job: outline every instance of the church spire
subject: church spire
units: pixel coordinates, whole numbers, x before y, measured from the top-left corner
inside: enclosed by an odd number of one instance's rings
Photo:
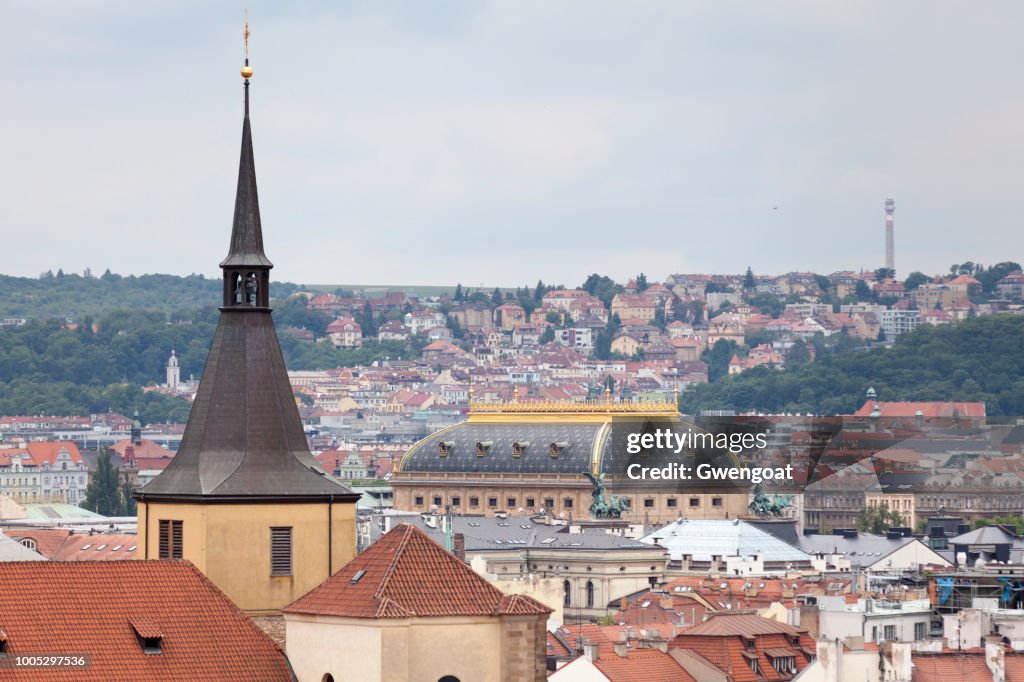
[[[244,113],[241,148],[232,232],[228,256],[219,265],[224,271],[224,307],[269,307],[269,270],[273,265],[264,252],[255,170],[249,111],[249,86],[253,71],[249,64],[248,43],[250,34],[247,18],[244,33],[245,45],[245,63],[240,72],[244,80]]]
[[[224,305],[177,455],[163,472],[136,493],[139,500],[220,498],[274,500],[303,498],[358,499],[346,488],[328,475],[310,453],[271,315],[268,290],[270,261],[264,256],[248,110],[248,88],[252,71],[247,62],[241,73],[245,81],[246,107],[230,254],[221,264],[224,272]]]

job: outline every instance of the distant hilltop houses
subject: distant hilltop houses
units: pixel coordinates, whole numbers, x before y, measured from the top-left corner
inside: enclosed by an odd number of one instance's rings
[[[610,387],[614,399],[656,400],[699,384],[760,367],[782,369],[791,363],[813,361],[822,348],[841,342],[851,347],[886,344],[921,325],[950,325],[974,317],[996,313],[1020,314],[1024,308],[1024,274],[1011,263],[988,268],[968,263],[953,268],[949,276],[929,277],[915,272],[900,281],[891,270],[833,272],[830,276],[801,271],[777,275],[688,273],[673,275],[652,284],[642,275],[621,285],[595,275],[578,289],[543,285],[512,290],[472,290],[457,286],[453,293],[424,296],[393,289],[374,296],[358,290],[298,293],[308,310],[328,318],[321,329],[290,327],[281,331],[302,343],[325,343],[344,351],[372,351],[377,359],[352,370],[293,373],[293,386],[305,404],[331,414],[355,409],[388,414],[414,409],[432,408],[465,406],[470,386],[482,395],[509,400],[515,387],[523,398],[587,401]],[[722,341],[729,347],[716,367],[713,350]],[[395,353],[389,358],[382,349],[388,343]]]

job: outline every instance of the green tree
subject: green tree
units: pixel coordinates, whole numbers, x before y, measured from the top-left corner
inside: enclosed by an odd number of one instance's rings
[[[86,500],[79,506],[104,516],[123,516],[124,506],[118,472],[112,463],[110,451],[105,448],[98,455],[96,471],[93,472],[86,489]]]
[[[458,283],[455,290],[453,298],[455,302],[462,302],[464,299],[464,294],[463,289],[461,283]]]
[[[983,292],[990,294],[995,291],[995,287],[999,280],[1011,273],[1019,271],[1022,269],[1019,263],[1011,261],[1004,261],[979,271],[975,274],[975,278],[981,283]]]
[[[702,358],[708,367],[709,382],[715,382],[728,375],[728,371],[729,363],[733,356],[738,350],[738,346],[733,340],[718,339],[712,347],[704,352]]]
[[[1005,514],[1005,515],[989,518],[976,518],[972,523],[972,528],[975,529],[989,525],[998,525],[1006,527],[1019,535],[1024,534],[1024,516],[1012,514]]]
[[[602,301],[606,307],[610,307],[612,300],[616,294],[621,293],[624,289],[610,278],[595,273],[588,276],[581,288]]]
[[[121,475],[121,481],[119,493],[119,501],[121,508],[118,516],[137,516],[137,503],[133,496],[134,489],[131,485],[128,474],[126,473]]]
[[[492,292],[491,299],[491,304],[496,307],[502,305],[503,301],[503,297],[499,288],[495,287],[494,291]]]
[[[642,272],[636,277],[635,282],[637,287],[637,291],[641,292],[647,289],[649,285],[645,273]]]
[[[855,292],[854,294],[857,300],[863,302],[869,302],[874,300],[874,295],[867,283],[863,280],[857,280],[855,287]]]
[[[750,266],[748,266],[744,278],[744,282],[743,286],[745,291],[752,292],[756,287],[756,283],[754,275]]]
[[[538,341],[541,345],[555,341],[555,335],[553,327],[547,327],[540,336]]]
[[[912,291],[920,287],[920,285],[930,282],[931,278],[923,273],[916,271],[909,274],[905,281],[904,285],[905,291]]]
[[[895,274],[894,269],[886,267],[882,267],[875,270],[875,280],[880,282],[886,279],[890,279],[894,278]]]
[[[881,505],[869,505],[860,509],[857,514],[857,531],[877,534],[882,534],[893,527],[901,527],[905,524],[901,514],[882,503]]]

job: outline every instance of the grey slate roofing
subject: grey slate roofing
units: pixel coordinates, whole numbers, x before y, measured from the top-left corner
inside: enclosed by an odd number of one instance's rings
[[[492,551],[519,551],[525,549],[607,550],[622,550],[626,551],[651,550],[651,545],[632,538],[626,538],[608,533],[601,529],[588,529],[581,533],[571,533],[568,525],[548,525],[535,522],[529,515],[505,517],[452,516],[453,533],[463,533],[467,552]],[[429,524],[423,515],[400,517],[400,522],[415,525],[443,545],[445,540],[442,517],[435,523]]]
[[[908,544],[921,541],[913,537],[887,538],[889,537],[867,534],[860,534],[855,538],[846,538],[842,536],[830,535],[812,535],[800,537],[798,545],[801,549],[809,554],[840,554],[850,561],[852,566],[868,567],[874,564],[886,556]]]
[[[709,561],[715,556],[725,557],[762,555],[766,562],[809,562],[812,556],[743,520],[697,520],[679,519],[641,538],[643,542],[659,545],[668,549],[671,559],[677,560],[688,554],[696,561]]]
[[[999,544],[1003,544],[1024,545],[1024,541],[1020,538],[1008,532],[1000,526],[992,525],[987,525],[957,536],[948,540],[949,545]]]
[[[248,111],[248,81],[245,86],[245,109],[238,186],[230,252],[222,265],[225,269],[225,299],[212,345],[178,451],[164,471],[134,494],[137,499],[235,499],[277,501],[310,499],[354,502],[360,497],[328,474],[310,454],[269,308],[229,304],[228,268],[244,267],[258,269],[266,284],[271,263],[264,255]],[[269,301],[269,292],[261,291],[261,299]]]
[[[245,85],[245,104],[239,169],[232,234],[228,256],[221,262],[220,267],[273,267],[264,252],[254,161],[249,114],[249,86],[247,81]]]
[[[466,421],[433,433],[411,447],[399,468],[404,472],[435,472],[537,474],[579,474],[591,471],[595,451],[603,473],[623,477],[630,463],[639,463],[646,467],[680,463],[693,467],[702,463],[710,463],[726,467],[735,466],[737,460],[727,453],[711,449],[699,449],[692,453],[653,450],[639,454],[630,454],[627,449],[627,439],[631,433],[643,433],[657,429],[666,429],[682,434],[692,426],[674,418],[625,418],[609,416],[606,422],[578,422],[568,415],[561,419],[556,416],[550,421],[539,422],[526,419],[519,423],[480,421]],[[677,483],[680,488],[721,489],[745,489],[750,487],[749,481],[702,481],[694,479]],[[552,444],[564,444],[557,456],[552,456]],[[630,481],[630,487],[641,487],[649,482]],[[447,449],[442,456],[441,444]],[[518,456],[514,444],[519,444]]]

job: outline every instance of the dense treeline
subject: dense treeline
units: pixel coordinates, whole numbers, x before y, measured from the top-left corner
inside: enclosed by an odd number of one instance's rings
[[[1024,317],[998,315],[974,318],[954,326],[924,325],[898,339],[894,346],[833,355],[783,371],[759,368],[687,391],[682,400],[684,410],[691,413],[705,409],[725,409],[826,414],[848,414],[862,405],[866,389],[873,386],[882,401],[914,400],[985,401],[988,415],[1024,415]]]
[[[27,414],[84,415],[110,410],[130,414],[136,407],[145,422],[184,421],[190,407],[186,400],[141,389],[165,382],[165,368],[172,348],[178,354],[182,378],[200,377],[219,317],[217,308],[208,307],[189,311],[110,311],[95,319],[87,316],[73,326],[54,320],[33,320],[21,326],[0,327],[0,415]],[[302,342],[286,332],[279,334],[286,361],[290,369],[316,369],[367,364],[382,358],[413,357],[424,342],[418,339],[407,343],[367,341],[361,349],[340,350],[327,343]],[[279,329],[311,322],[301,299],[274,312]],[[322,333],[322,320],[315,325]]]
[[[82,274],[58,272],[46,272],[38,278],[13,277],[0,274],[0,318],[12,317],[34,319],[53,317],[78,320],[87,316],[99,316],[112,309],[157,310],[167,312],[181,308],[191,309],[206,305],[216,305],[221,298],[222,284],[220,278],[209,278],[195,274],[185,277],[157,274],[122,276],[108,271],[97,277],[87,270]],[[285,298],[298,289],[296,284],[274,282],[271,289],[275,297]]]

